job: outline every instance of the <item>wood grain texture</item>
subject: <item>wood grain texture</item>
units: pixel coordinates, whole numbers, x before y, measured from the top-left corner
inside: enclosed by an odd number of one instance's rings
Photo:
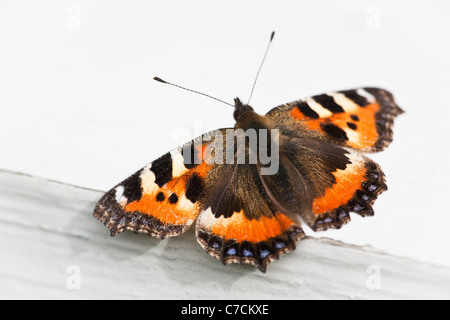
[[[192,229],[178,237],[161,241],[144,235],[127,232],[111,238],[106,227],[92,217],[92,211],[102,192],[72,186],[24,175],[0,171],[0,242],[2,246],[0,269],[0,299],[26,298],[53,299],[383,299],[450,298],[450,269],[388,255],[367,248],[357,247],[326,239],[307,238],[299,243],[297,250],[272,263],[265,275],[250,266],[233,265],[224,266],[215,259],[207,255],[197,243]],[[68,289],[67,282],[71,277],[71,265],[80,270],[80,289]],[[372,279],[379,280],[379,288],[372,289]]]

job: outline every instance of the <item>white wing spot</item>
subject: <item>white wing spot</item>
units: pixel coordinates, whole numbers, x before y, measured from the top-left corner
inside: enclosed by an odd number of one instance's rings
[[[335,92],[331,93],[328,93],[328,95],[333,97],[336,103],[342,107],[345,111],[345,112],[350,113],[356,110],[358,110],[359,106],[351,100],[347,98],[344,94]]]
[[[124,191],[125,191],[123,186],[117,186],[115,190],[115,198],[116,202],[122,205],[122,206],[127,203],[127,198],[123,196]]]
[[[151,164],[149,164],[143,169],[141,174],[140,176],[141,180],[141,184],[143,191],[144,194],[152,194],[157,191],[159,190],[159,186],[154,182],[156,178],[154,174],[150,169],[151,169]]]
[[[320,104],[310,97],[306,99],[308,106],[318,114],[320,118],[324,118],[329,117],[333,115],[333,113],[325,108]]]
[[[178,149],[171,152],[172,164],[172,177],[179,177],[186,173],[189,170],[185,168],[184,162],[184,158],[180,151]]]
[[[375,97],[373,95],[361,88],[357,90],[357,94],[359,94],[359,95],[364,97],[371,103],[375,103],[376,101]]]

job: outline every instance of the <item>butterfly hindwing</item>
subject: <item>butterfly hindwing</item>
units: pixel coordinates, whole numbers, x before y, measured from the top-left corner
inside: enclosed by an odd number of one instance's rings
[[[310,206],[305,210],[298,212],[314,231],[319,231],[331,228],[339,228],[344,224],[350,221],[350,211],[363,216],[373,215],[372,205],[378,195],[387,189],[383,172],[376,163],[357,151],[347,148],[308,139],[300,139],[294,138],[285,145],[287,156],[307,184],[307,189],[312,200]]]
[[[313,96],[277,107],[268,112],[267,116],[275,121],[284,132],[293,135],[308,136],[323,141],[360,150],[373,152],[382,150],[390,144],[393,134],[392,129],[394,118],[403,112],[395,102],[392,94],[384,89],[374,88],[360,88],[351,90],[346,90]]]
[[[297,218],[288,215],[282,211],[265,189],[256,165],[228,165],[220,179],[216,183],[205,204],[205,210],[199,215],[196,225],[197,238],[202,247],[210,254],[226,264],[231,263],[251,264],[256,266],[264,273],[268,264],[282,254],[295,249],[295,243],[305,236]]]

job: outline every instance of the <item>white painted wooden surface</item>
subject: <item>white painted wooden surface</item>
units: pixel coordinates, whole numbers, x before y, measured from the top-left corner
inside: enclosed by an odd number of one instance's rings
[[[2,249],[0,267],[0,299],[20,298],[93,299],[107,298],[118,299],[357,299],[450,298],[450,269],[430,264],[388,255],[369,248],[348,245],[333,240],[308,238],[299,243],[297,250],[272,263],[265,275],[250,266],[233,265],[225,266],[205,253],[197,243],[192,230],[181,236],[161,241],[144,235],[125,232],[112,239],[106,227],[92,217],[92,210],[102,192],[63,184],[21,174],[0,171],[0,241]]]
[[[392,91],[405,112],[395,123],[394,141],[386,151],[369,156],[381,165],[386,175],[389,189],[375,203],[375,217],[364,219],[353,216],[351,223],[344,228],[315,234],[306,228],[308,236],[325,236],[335,240],[308,238],[292,253],[273,263],[265,275],[245,266],[224,266],[203,252],[191,231],[177,238],[160,241],[145,236],[125,233],[111,239],[105,227],[91,217],[91,211],[101,192],[52,183],[45,180],[3,172],[0,177],[0,297],[123,298],[324,298],[449,297],[450,244],[448,204],[450,173],[447,169],[450,153],[449,107],[450,42],[445,41],[450,27],[450,2],[435,0],[426,1],[296,0],[259,2],[231,0],[226,2],[182,1],[71,0],[13,1],[3,0],[0,4],[0,168],[96,189],[107,190],[152,160],[192,138],[210,130],[233,125],[232,109],[213,101],[157,83],[150,78],[155,75],[214,95],[228,101],[237,96],[246,100],[270,32],[277,33],[250,104],[261,114],[274,106],[309,95],[361,86],[380,86]],[[367,271],[381,270],[381,290],[369,290],[365,282],[374,280]],[[81,274],[81,290],[67,290],[66,282],[78,269]]]
[[[2,1],[0,6],[0,168],[101,190],[107,190],[162,154],[207,131],[234,125],[231,108],[201,96],[175,89],[152,80],[156,76],[211,94],[230,102],[236,97],[246,100],[270,34],[275,29],[276,34],[251,102],[256,111],[263,114],[275,106],[313,94],[362,86],[381,86],[393,92],[399,104],[407,112],[396,119],[394,141],[386,151],[369,156],[383,167],[389,189],[375,203],[375,217],[368,219],[355,217],[348,227],[318,235],[304,228],[309,236],[323,236],[361,246],[369,245],[390,254],[450,267],[450,217],[446,200],[449,193],[450,170],[446,170],[450,153],[449,107],[450,42],[446,40],[450,26],[450,1],[445,1],[315,0],[258,1],[228,1],[174,0],[170,1],[84,0],[65,1],[47,0]]]

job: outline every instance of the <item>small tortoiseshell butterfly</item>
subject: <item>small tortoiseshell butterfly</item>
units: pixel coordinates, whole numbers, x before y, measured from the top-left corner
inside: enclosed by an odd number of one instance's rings
[[[222,129],[207,133],[164,155],[146,166],[106,193],[95,207],[94,216],[109,228],[113,236],[125,230],[145,233],[161,239],[182,234],[196,221],[196,234],[198,242],[210,254],[225,264],[231,263],[252,264],[264,273],[269,263],[283,254],[295,249],[296,242],[306,236],[301,227],[300,218],[315,231],[338,228],[350,221],[350,211],[363,216],[371,216],[375,213],[371,207],[378,195],[387,189],[384,175],[378,164],[359,152],[376,152],[385,149],[392,140],[392,130],[394,118],[403,112],[396,104],[391,93],[380,88],[360,88],[317,95],[276,107],[263,116],[254,112],[253,108],[236,98],[234,116],[236,122],[234,129],[277,132],[278,167],[274,174],[261,174],[261,169],[268,166],[258,158],[255,163],[239,161],[239,152],[243,150],[244,160],[250,158],[252,149],[245,145],[242,149],[226,142],[228,129]],[[223,161],[211,161],[219,144],[224,150]],[[256,148],[261,148],[262,142],[259,138]],[[232,162],[226,161],[231,153]]]

